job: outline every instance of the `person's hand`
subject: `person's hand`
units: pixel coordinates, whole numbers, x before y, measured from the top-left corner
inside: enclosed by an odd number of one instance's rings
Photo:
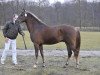
[[[9,38],[6,37],[5,40],[6,43],[8,43]]]

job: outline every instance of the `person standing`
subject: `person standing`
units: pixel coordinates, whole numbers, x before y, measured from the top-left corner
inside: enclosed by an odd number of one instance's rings
[[[18,16],[19,15],[15,14],[13,16],[13,20],[7,23],[3,29],[3,34],[5,38],[5,47],[1,57],[1,64],[4,64],[5,59],[6,61],[7,52],[9,49],[11,45],[12,51],[12,61],[14,65],[15,65],[19,64],[17,62],[17,58],[16,45],[16,39],[18,35],[19,32],[23,37],[25,35],[22,30],[19,24],[19,23],[14,22],[17,20]]]

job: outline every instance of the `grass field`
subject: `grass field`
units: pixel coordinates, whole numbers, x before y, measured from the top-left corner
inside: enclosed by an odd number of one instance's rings
[[[81,49],[84,50],[100,50],[100,32],[81,32]],[[66,47],[64,43],[62,42],[57,44],[51,45],[47,46],[49,45],[44,45],[44,49],[49,49],[47,50],[52,49],[60,49],[58,50],[66,49]],[[26,31],[25,32],[25,41],[28,49],[33,49],[33,47],[34,49],[33,44],[30,39],[29,33]],[[24,45],[23,40],[21,35],[18,35],[17,42],[17,48],[24,49]],[[0,48],[3,48],[4,46],[5,39],[4,38],[2,32],[0,32],[0,41],[1,39],[0,44]]]

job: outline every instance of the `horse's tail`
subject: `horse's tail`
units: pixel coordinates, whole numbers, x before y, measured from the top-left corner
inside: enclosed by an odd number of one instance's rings
[[[77,33],[76,42],[76,49],[79,50],[80,50],[81,40],[81,38],[79,29],[77,29]]]

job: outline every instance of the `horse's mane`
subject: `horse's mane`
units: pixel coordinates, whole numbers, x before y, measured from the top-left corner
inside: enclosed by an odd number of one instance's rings
[[[47,25],[45,23],[34,14],[28,11],[27,12],[27,13],[34,17],[36,20],[45,25]]]

